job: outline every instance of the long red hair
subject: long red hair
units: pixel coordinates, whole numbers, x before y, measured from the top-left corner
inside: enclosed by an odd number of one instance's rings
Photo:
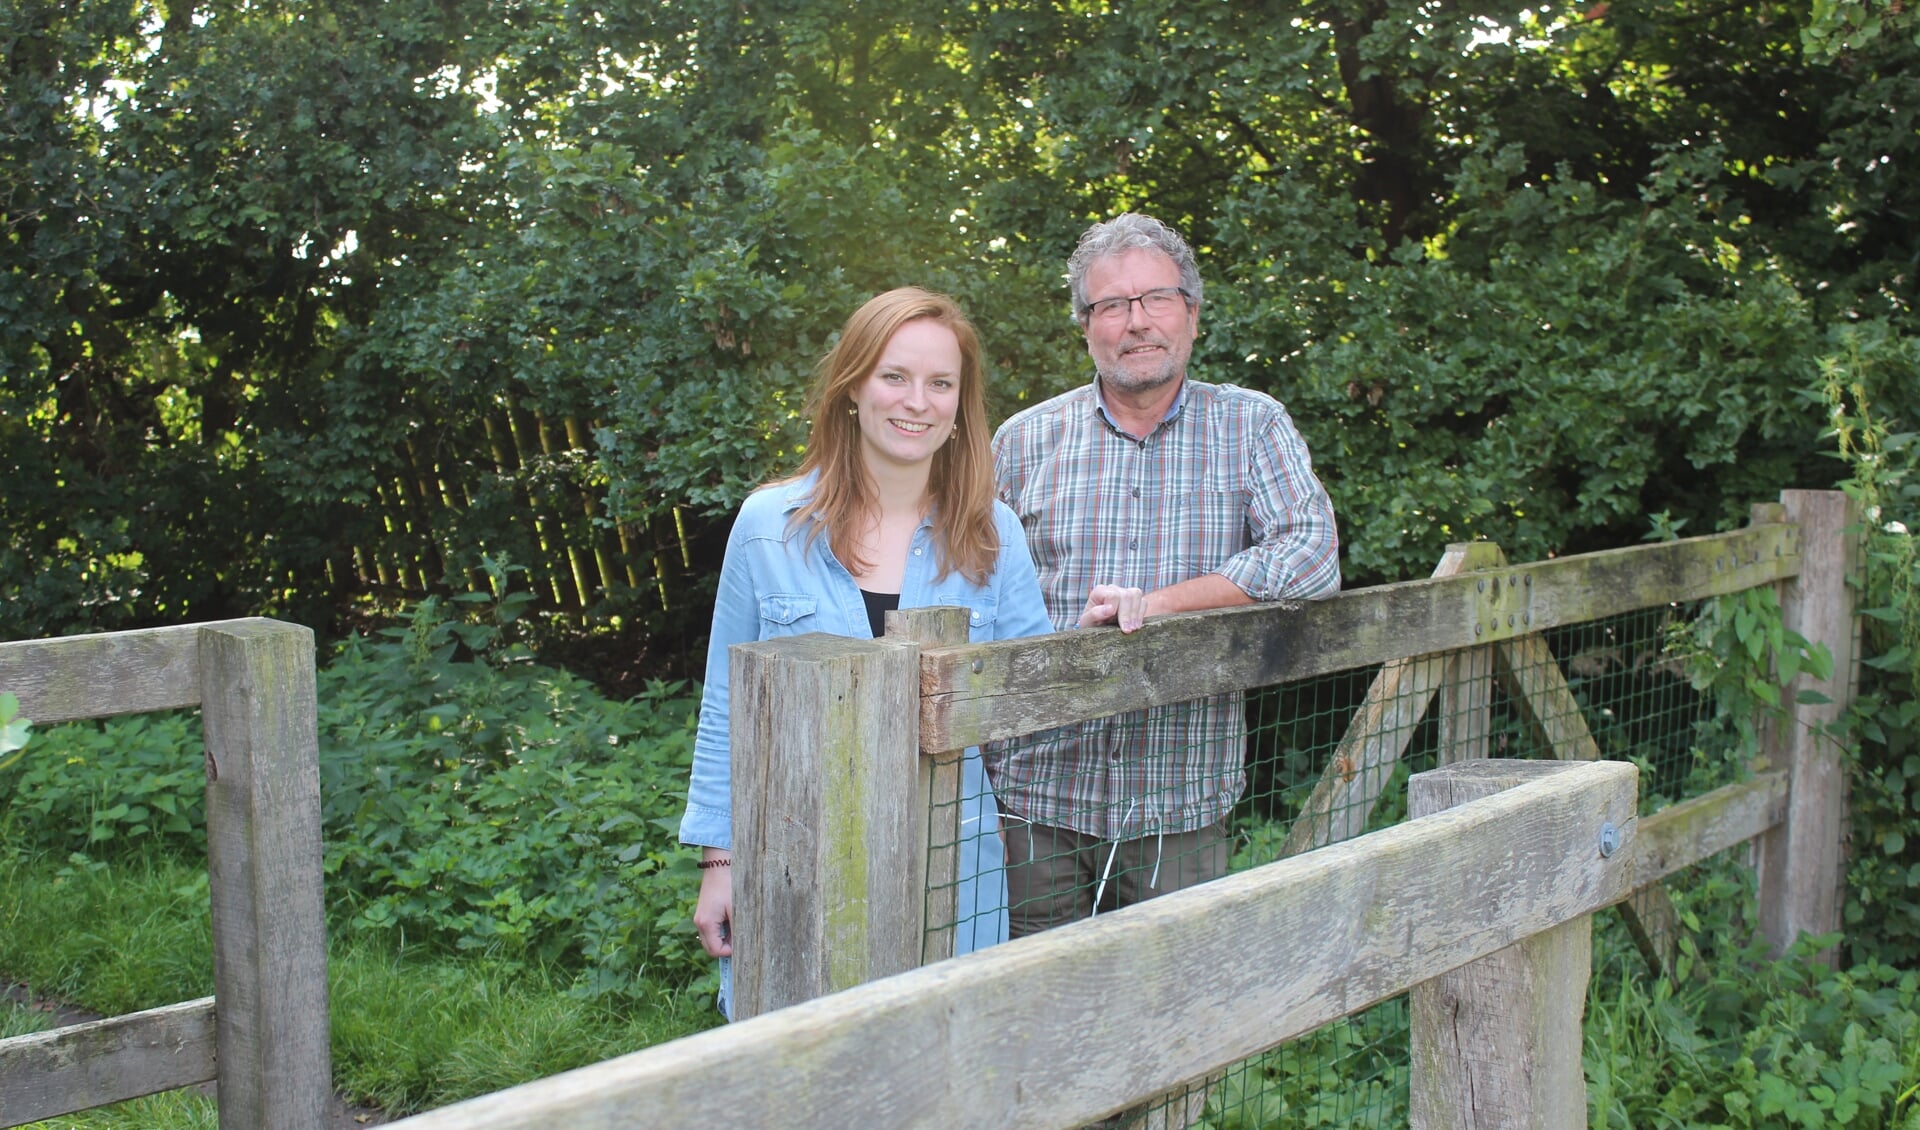
[[[984,584],[995,568],[1000,544],[993,516],[995,490],[986,416],[981,350],[975,329],[952,298],[916,287],[901,287],[873,297],[852,314],[835,345],[818,364],[809,399],[811,430],[806,452],[795,478],[819,472],[812,494],[793,515],[790,529],[809,524],[808,541],[824,530],[834,555],[852,571],[864,572],[871,564],[857,553],[858,534],[877,505],[876,491],[861,456],[861,436],[856,418],[848,413],[857,387],[871,376],[888,341],[906,323],[926,318],[948,328],[958,341],[962,361],[956,434],[934,454],[927,488],[934,508],[933,528],[939,579],[957,571],[974,584]]]

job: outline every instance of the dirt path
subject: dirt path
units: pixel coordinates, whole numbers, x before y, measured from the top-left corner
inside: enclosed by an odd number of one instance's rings
[[[25,985],[8,982],[0,985],[0,998],[22,1007],[49,1014],[53,1022],[51,1027],[63,1027],[102,1019],[102,1015],[61,1002],[35,996]],[[336,1093],[333,1097],[325,1125],[327,1130],[358,1130],[363,1127],[382,1125],[391,1120],[380,1109],[351,1103]],[[214,1084],[209,1082],[193,1088],[210,1097],[214,1094]]]

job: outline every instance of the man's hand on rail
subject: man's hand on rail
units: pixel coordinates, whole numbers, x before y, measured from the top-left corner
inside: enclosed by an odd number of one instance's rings
[[[1122,631],[1130,633],[1140,627],[1146,617],[1146,597],[1142,589],[1108,584],[1093,585],[1086,605],[1077,622],[1077,626],[1084,627],[1115,622]]]

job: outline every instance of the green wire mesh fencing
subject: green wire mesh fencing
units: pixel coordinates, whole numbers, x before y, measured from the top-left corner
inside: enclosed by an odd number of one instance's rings
[[[1641,815],[1738,779],[1747,764],[1740,726],[1694,685],[1695,621],[1713,604],[1695,602],[1644,609],[1443,656],[1421,657],[1070,726],[1022,740],[1030,756],[988,751],[1002,812],[1000,830],[962,833],[998,838],[1008,860],[1014,933],[1083,917],[1221,873],[1249,868],[1406,820],[1408,775],[1469,757],[1600,757],[1633,762],[1641,769]],[[1231,1066],[1108,1122],[1116,1126],[1180,1127],[1405,1126],[1408,1106],[1408,1008],[1403,995]],[[1620,911],[1653,963],[1675,942],[1663,892]],[[954,923],[985,945],[994,922]],[[1631,975],[1648,976],[1659,966],[1641,961]]]

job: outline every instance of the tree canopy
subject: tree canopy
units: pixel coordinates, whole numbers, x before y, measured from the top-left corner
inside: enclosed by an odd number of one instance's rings
[[[1195,374],[1276,393],[1301,423],[1341,516],[1350,583],[1424,574],[1446,542],[1489,535],[1519,558],[1638,539],[1651,515],[1704,532],[1789,485],[1827,485],[1839,469],[1820,455],[1822,360],[1910,426],[1919,386],[1911,313],[1920,261],[1920,22],[1898,2],[1653,0],[1519,6],[1470,0],[861,2],[675,0],[671,3],[0,0],[0,639],[264,612],[328,624],[354,600],[522,582],[554,613],[621,628],[669,661],[705,631],[703,584],[732,508],[755,483],[795,463],[806,377],[848,311],[876,290],[912,282],[953,292],[983,328],[997,415],[1090,377],[1064,295],[1063,260],[1087,222],[1133,207],[1180,226],[1199,250],[1208,286]]]

